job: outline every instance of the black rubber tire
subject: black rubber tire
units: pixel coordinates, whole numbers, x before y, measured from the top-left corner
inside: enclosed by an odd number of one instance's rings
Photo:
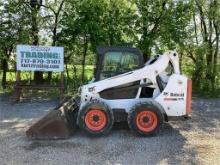
[[[150,101],[142,103],[138,103],[129,111],[128,115],[128,119],[127,119],[130,130],[135,134],[139,136],[150,136],[156,134],[160,129],[164,121],[164,116],[162,112],[163,112],[162,107],[157,103],[154,101]],[[146,108],[149,111],[153,112],[157,117],[157,125],[154,130],[153,130],[149,132],[144,132],[137,127],[136,122],[136,118],[139,113],[143,111],[146,111]]]
[[[77,121],[79,128],[89,136],[102,136],[108,134],[112,128],[114,123],[114,118],[112,110],[104,103],[100,101],[96,100],[94,101],[93,101],[84,105],[82,109],[78,111]],[[107,122],[104,128],[99,131],[94,131],[88,128],[85,123],[85,117],[86,113],[88,113],[91,108],[97,108],[102,110],[105,114],[107,118]]]

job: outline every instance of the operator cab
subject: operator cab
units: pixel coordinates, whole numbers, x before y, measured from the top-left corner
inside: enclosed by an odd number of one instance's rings
[[[100,46],[98,47],[97,48],[97,57],[96,66],[94,71],[94,75],[95,81],[98,81],[111,77],[128,72],[143,67],[144,65],[143,55],[141,53],[139,49],[135,48],[123,47],[110,46],[108,47]]]
[[[159,59],[161,55],[156,55],[152,57],[144,64],[144,60],[143,55],[140,51],[139,49],[135,48],[127,47],[105,46],[101,46],[97,47],[97,55],[96,66],[94,72],[94,79],[90,82],[94,82],[106,79],[121,74],[141,68],[145,65],[150,65],[152,64]],[[173,67],[171,63],[170,63],[168,68],[166,69],[164,73],[160,73],[162,74],[156,76],[156,79],[159,90],[159,91],[155,93],[159,93],[163,91],[167,83],[170,76],[173,72]],[[105,96],[106,91],[104,91],[100,93],[103,97],[104,98],[109,98],[114,99],[125,98],[131,98],[135,97],[137,93],[138,87],[133,89],[132,90],[128,88],[128,91],[126,88],[123,96],[117,94],[114,98],[114,90],[109,90],[110,92],[111,93],[107,92],[109,96]],[[141,96],[139,97],[153,97],[154,89],[149,87],[143,87],[141,91]],[[135,82],[129,83],[118,87],[114,87],[114,89],[125,87],[134,86],[140,84],[140,80]],[[122,90],[120,93],[123,94]]]

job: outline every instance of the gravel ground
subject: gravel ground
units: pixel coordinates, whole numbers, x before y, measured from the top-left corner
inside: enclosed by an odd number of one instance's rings
[[[57,101],[47,101],[22,103],[11,105],[5,97],[0,97],[0,165],[9,164],[43,164],[47,165],[54,164],[120,164],[124,165],[131,164],[148,164],[152,165],[157,164],[206,164],[215,165],[220,164],[220,99],[193,99],[193,116],[191,120],[170,122],[165,124],[163,129],[157,136],[144,138],[134,136],[126,126],[114,128],[108,136],[97,138],[90,138],[85,136],[81,131],[77,131],[75,135],[69,139],[65,140],[39,141],[34,141],[28,140],[25,136],[25,132],[27,128],[51,109],[57,105]]]

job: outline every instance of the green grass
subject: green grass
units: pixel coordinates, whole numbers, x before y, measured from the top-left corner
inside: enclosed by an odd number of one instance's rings
[[[78,89],[78,87],[86,83],[92,79],[93,75],[93,68],[95,68],[91,65],[87,65],[85,68],[85,71],[84,82],[82,82],[82,66],[80,65],[75,65],[75,67],[72,65],[68,65],[68,69],[69,77],[68,79],[67,76],[66,67],[64,71],[64,75],[65,89],[66,87],[65,93],[68,94],[75,94]],[[14,71],[8,71],[7,74],[7,87],[4,91],[2,88],[2,86],[0,86],[0,92],[9,93],[10,93],[13,91],[13,87],[15,83],[16,79],[16,72]],[[24,83],[29,84],[30,84],[31,80],[32,82],[34,77],[34,72],[30,72],[24,71],[25,72],[21,72],[21,79]],[[51,84],[55,85],[56,84],[60,83],[60,73],[58,72],[53,72],[52,77]],[[51,95],[56,95],[57,91],[56,88],[54,91],[50,91]],[[0,82],[2,82],[2,70],[0,70]],[[45,74],[43,75],[45,80],[47,79],[47,73],[43,73]]]
[[[80,77],[82,73],[82,66],[78,65],[75,65],[76,70],[74,70],[74,66],[70,65],[68,65],[69,76],[70,78],[74,78],[74,76]],[[91,65],[87,65],[85,68],[85,76],[86,80],[92,79],[93,75],[93,68],[95,68]],[[66,74],[67,74],[66,70],[65,73]]]
[[[21,71],[21,80],[25,80],[28,81],[32,79],[33,79],[34,75],[34,72],[23,71],[22,73]],[[85,75],[86,79],[91,79],[93,76],[93,68],[95,68],[91,65],[89,65],[85,67]],[[7,82],[15,82],[16,78],[16,72],[14,71],[8,71],[7,74]],[[69,76],[72,77],[74,77],[75,75],[74,71],[74,67],[70,65],[68,65]],[[76,76],[77,76],[80,77],[82,73],[82,67],[79,65],[74,66],[76,67]],[[52,77],[52,79],[56,79],[59,78],[60,74],[59,72],[53,72]],[[0,81],[2,81],[2,70],[0,70]],[[44,73],[44,78],[48,77],[47,76],[47,73]],[[66,69],[64,72],[66,76]]]

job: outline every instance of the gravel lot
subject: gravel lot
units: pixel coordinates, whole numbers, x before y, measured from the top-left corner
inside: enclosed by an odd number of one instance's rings
[[[75,135],[69,139],[65,140],[39,141],[34,141],[28,140],[25,136],[25,131],[28,127],[45,114],[51,109],[57,105],[57,101],[47,101],[22,103],[11,105],[4,96],[0,96],[0,165],[9,164],[46,164],[44,165],[53,164],[120,164],[124,165],[131,164],[148,164],[152,165],[157,164],[206,164],[215,165],[220,164],[220,99],[193,99],[193,116],[191,120],[170,122],[164,125],[164,128],[157,136],[144,138],[134,136],[126,126],[114,128],[108,136],[97,138],[92,138],[86,137],[82,132],[77,131]]]

